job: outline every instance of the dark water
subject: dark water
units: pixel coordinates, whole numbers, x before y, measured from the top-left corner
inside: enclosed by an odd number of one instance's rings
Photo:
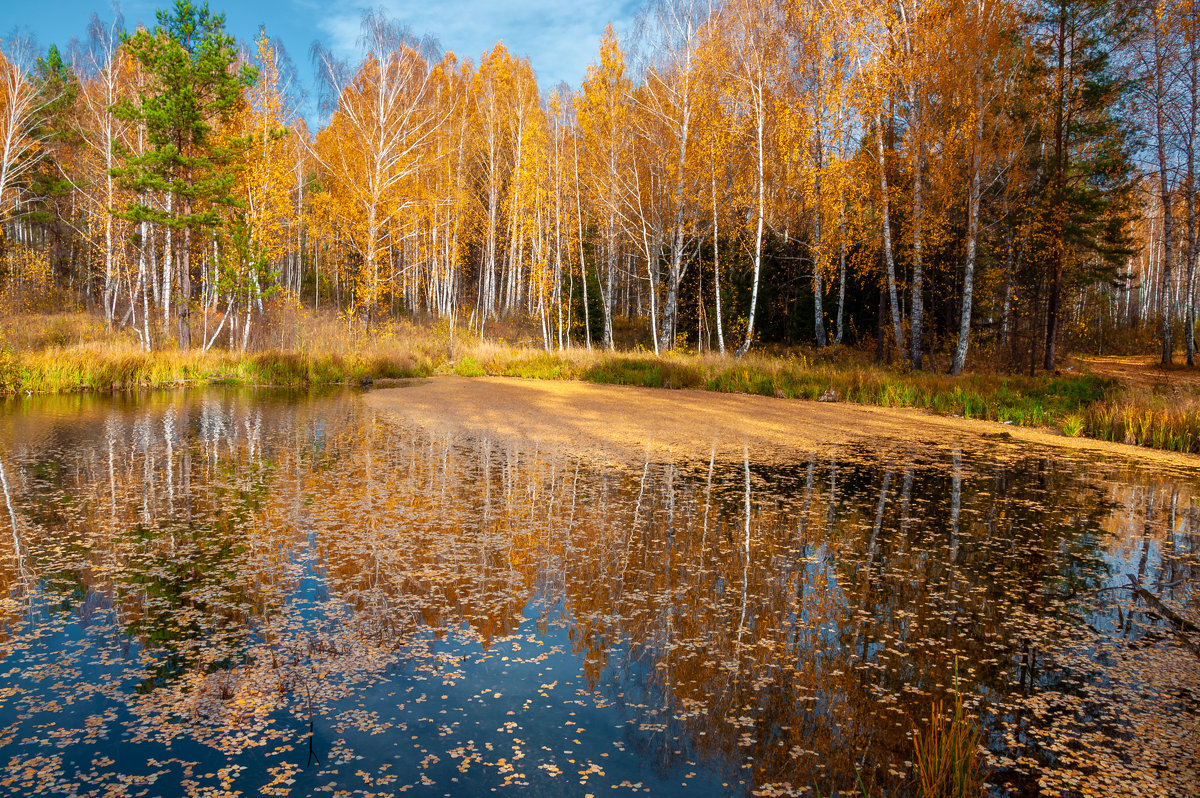
[[[712,460],[614,465],[561,451],[422,431],[377,419],[354,394],[294,395],[215,390],[135,398],[65,397],[12,400],[0,410],[0,458],[5,486],[0,535],[0,795],[479,795],[493,792],[532,795],[910,794],[914,730],[925,727],[935,702],[953,703],[955,681],[984,731],[993,793],[1195,795],[1200,687],[1195,661],[1127,591],[1097,591],[1137,574],[1177,607],[1196,607],[1188,584],[1198,565],[1194,474],[1147,470],[999,441],[947,447],[832,448],[786,464]]]

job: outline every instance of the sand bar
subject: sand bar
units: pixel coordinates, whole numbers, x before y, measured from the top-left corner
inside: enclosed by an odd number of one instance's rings
[[[470,378],[449,376],[410,381],[401,387],[374,389],[364,396],[368,406],[431,430],[528,441],[597,453],[623,460],[639,460],[646,457],[698,458],[740,456],[745,449],[756,459],[793,456],[833,446],[863,443],[890,449],[977,444],[986,441],[1016,441],[1136,460],[1191,471],[1200,470],[1200,457],[1082,438],[1069,438],[1051,430],[942,416],[918,410],[864,406],[837,402],[826,403],[704,391],[656,389],[565,381],[546,381],[496,377]]]

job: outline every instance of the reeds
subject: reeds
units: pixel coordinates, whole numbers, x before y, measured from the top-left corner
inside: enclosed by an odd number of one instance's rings
[[[984,777],[980,747],[982,736],[981,728],[966,712],[958,679],[958,666],[955,662],[955,696],[952,710],[947,717],[943,703],[939,700],[933,703],[928,724],[913,731],[914,758],[913,762],[915,785],[920,798],[975,798],[983,793]]]
[[[1061,430],[1064,436],[1069,437],[1078,437],[1082,434],[1085,424],[1085,420],[1083,416],[1076,413],[1072,413],[1065,417],[1061,426]]]
[[[1099,403],[1088,408],[1084,415],[1084,428],[1089,436],[1099,439],[1182,453],[1200,453],[1200,408],[1182,403],[1167,407],[1160,401],[1134,395],[1114,403]]]

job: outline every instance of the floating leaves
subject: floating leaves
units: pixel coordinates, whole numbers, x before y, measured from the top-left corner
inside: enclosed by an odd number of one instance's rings
[[[506,786],[550,791],[786,795],[845,790],[904,795],[913,785],[913,732],[953,700],[957,658],[966,713],[980,722],[993,789],[1012,793],[1189,795],[1197,780],[1199,670],[1152,610],[1114,587],[1133,571],[1179,614],[1196,613],[1197,517],[1190,476],[1151,474],[1016,446],[898,451],[839,449],[801,463],[651,462],[624,468],[555,450],[434,434],[378,421],[345,396],[278,401],[209,392],[101,410],[99,418],[43,417],[13,433],[4,455],[20,545],[0,552],[0,794],[391,795],[417,790],[476,795]]]

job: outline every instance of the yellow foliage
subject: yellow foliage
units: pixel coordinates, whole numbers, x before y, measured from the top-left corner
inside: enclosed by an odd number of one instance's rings
[[[24,246],[8,248],[3,257],[2,284],[0,288],[0,314],[28,313],[48,309],[55,303],[56,297],[53,269],[45,252]]]

